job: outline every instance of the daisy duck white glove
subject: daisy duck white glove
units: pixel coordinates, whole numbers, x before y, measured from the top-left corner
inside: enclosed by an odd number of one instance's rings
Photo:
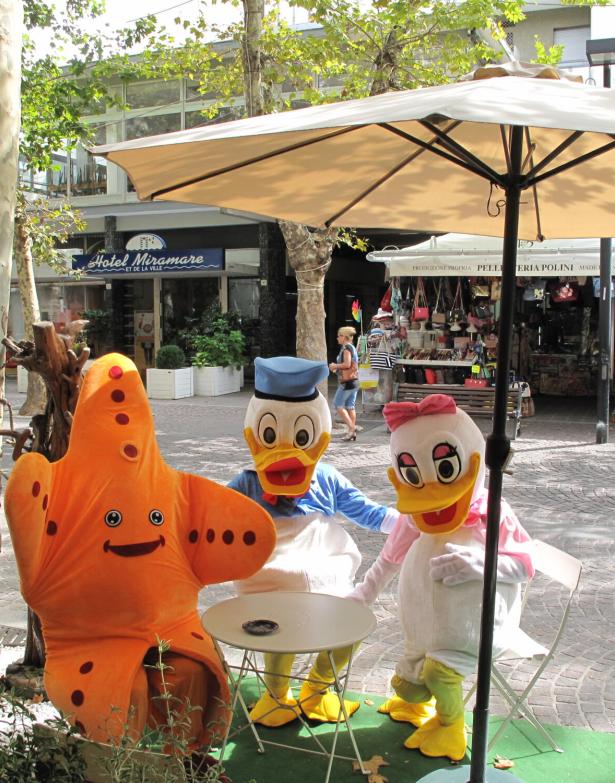
[[[445,554],[432,558],[430,562],[430,576],[435,581],[442,581],[445,586],[454,586],[469,581],[483,580],[484,571],[484,550],[476,548],[449,543],[445,545]],[[497,580],[506,583],[521,583],[528,579],[526,568],[521,560],[508,555],[498,555]]]
[[[392,563],[384,559],[382,552],[365,574],[363,579],[347,597],[360,602],[366,605],[371,605],[377,599],[379,595],[390,583],[400,571],[401,565],[396,563]]]

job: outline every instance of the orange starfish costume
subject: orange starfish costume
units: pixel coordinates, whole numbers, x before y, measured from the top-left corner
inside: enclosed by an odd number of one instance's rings
[[[159,638],[169,642],[174,661],[192,665],[190,677],[203,680],[192,692],[207,693],[195,738],[202,745],[227,726],[229,691],[219,658],[197,615],[197,594],[202,585],[252,576],[265,562],[273,550],[276,532],[267,512],[240,494],[205,478],[176,471],[164,463],[156,443],[153,419],[136,365],[120,354],[109,354],[96,361],[86,375],[75,414],[69,448],[63,459],[51,464],[40,454],[25,454],[16,462],[6,489],[6,510],[25,599],[41,618],[47,653],[45,685],[52,702],[85,734],[99,742],[120,736],[131,705],[138,710],[130,725],[137,734],[155,712],[142,659]]]

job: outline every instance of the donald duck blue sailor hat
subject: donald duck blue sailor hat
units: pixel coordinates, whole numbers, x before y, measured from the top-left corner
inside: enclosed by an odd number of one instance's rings
[[[264,359],[259,357],[255,358],[255,397],[290,402],[305,402],[315,399],[319,395],[317,385],[329,376],[329,370],[327,364],[322,361],[314,361],[296,357],[282,356]]]

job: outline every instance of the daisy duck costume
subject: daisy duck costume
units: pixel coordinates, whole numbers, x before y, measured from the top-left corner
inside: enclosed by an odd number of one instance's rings
[[[399,613],[405,636],[405,655],[398,663],[391,683],[396,695],[379,708],[396,720],[407,721],[419,728],[404,742],[406,747],[419,749],[424,755],[461,760],[468,746],[464,722],[462,680],[476,669],[479,645],[487,512],[483,434],[469,416],[448,395],[432,394],[419,403],[387,403],[383,412],[391,433],[391,466],[387,473],[397,493],[397,507],[402,514],[379,556],[351,597],[370,603],[399,571]],[[494,626],[494,655],[504,652],[512,642],[520,621],[521,584],[533,576],[530,539],[506,501],[501,502],[496,604]]]
[[[329,374],[327,363],[292,357],[275,357],[255,360],[255,392],[246,412],[244,434],[254,460],[254,469],[244,471],[228,485],[253,499],[270,513],[276,526],[277,542],[273,554],[261,570],[252,577],[235,582],[239,593],[275,591],[305,591],[345,596],[352,590],[354,577],[362,559],[356,545],[335,515],[340,514],[360,526],[385,533],[393,529],[399,513],[370,501],[336,469],[319,461],[330,441],[331,418],[327,400],[316,388]],[[326,653],[320,653],[296,701],[288,683],[295,655],[265,655],[267,693],[263,694],[253,709],[251,719],[268,726],[280,726],[297,718],[300,708],[308,718],[321,721],[337,721],[340,710],[339,698],[328,689],[334,678]],[[350,649],[335,650],[334,659],[338,670],[347,663]],[[345,702],[348,715],[359,709],[359,703]]]

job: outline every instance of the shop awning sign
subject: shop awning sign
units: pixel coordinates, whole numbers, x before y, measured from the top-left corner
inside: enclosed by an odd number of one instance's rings
[[[429,277],[462,276],[501,277],[502,259],[502,239],[458,234],[446,234],[408,248],[394,248],[367,253],[368,260],[386,262],[391,276],[420,276]],[[548,240],[538,243],[520,241],[517,253],[517,276],[542,278],[566,276],[600,275],[600,249],[599,240],[587,239]]]
[[[203,271],[222,271],[224,267],[224,252],[222,248],[195,248],[184,250],[149,250],[102,252],[91,254],[73,256],[73,269],[89,274],[110,276],[119,274],[180,272]]]

